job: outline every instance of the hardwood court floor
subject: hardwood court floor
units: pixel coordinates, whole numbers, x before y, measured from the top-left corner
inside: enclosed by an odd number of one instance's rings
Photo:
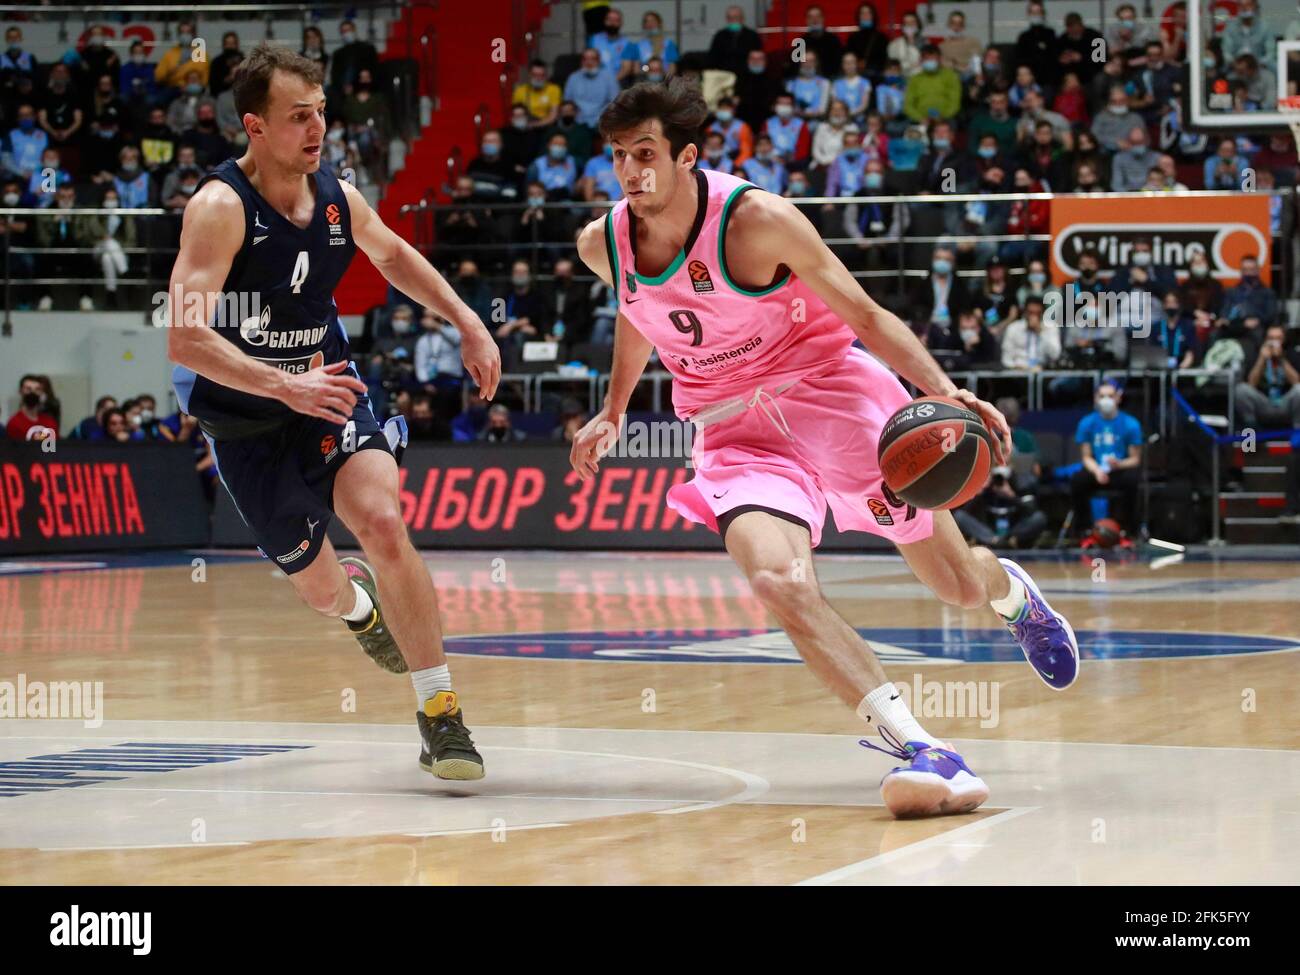
[[[1055,605],[1069,615],[1085,652],[1079,682],[1062,694],[1042,686],[990,612],[952,610],[932,599],[894,556],[825,557],[817,565],[828,599],[873,642],[926,727],[957,745],[991,787],[991,801],[975,816],[895,823],[881,807],[877,783],[893,761],[856,745],[865,727],[815,682],[724,556],[428,552],[446,619],[453,676],[489,771],[480,783],[444,784],[419,771],[409,681],[374,668],[340,626],[299,606],[287,581],[265,561],[210,555],[200,572],[184,557],[81,559],[72,567],[0,562],[0,682],[103,682],[103,721],[27,715],[0,719],[0,878],[9,883],[1297,883],[1300,875],[1299,564],[1279,558],[1187,561],[1159,568],[1142,558],[1054,559],[1025,563]]]

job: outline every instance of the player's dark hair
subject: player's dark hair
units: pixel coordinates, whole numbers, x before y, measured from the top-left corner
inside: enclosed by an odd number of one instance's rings
[[[295,75],[313,85],[323,85],[324,72],[321,65],[288,48],[262,42],[257,45],[235,70],[232,86],[236,110],[240,117],[248,113],[259,115],[265,112],[269,98],[269,90],[274,72],[278,70]]]
[[[708,115],[708,109],[699,87],[686,79],[675,77],[666,83],[640,83],[621,92],[602,112],[598,126],[600,134],[609,142],[615,135],[629,130],[652,119],[658,119],[669,142],[671,158],[675,161],[688,144],[700,145],[702,128]]]
[[[21,389],[22,385],[29,381],[41,384],[41,377],[34,374],[25,374],[19,379],[18,388]]]

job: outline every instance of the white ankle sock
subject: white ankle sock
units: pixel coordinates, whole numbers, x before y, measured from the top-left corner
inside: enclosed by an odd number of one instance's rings
[[[1000,616],[1009,621],[1013,621],[1018,618],[1027,601],[1027,594],[1025,584],[1016,576],[1008,571],[1007,575],[1010,582],[1010,590],[1006,597],[990,601],[990,605]]]
[[[416,693],[419,709],[423,712],[425,703],[440,691],[451,691],[452,687],[448,664],[444,664],[440,666],[411,671],[410,676]]]
[[[857,714],[879,731],[882,727],[900,742],[918,741],[943,748],[944,743],[932,736],[921,727],[904,702],[894,684],[887,682],[864,696],[856,710]]]
[[[346,621],[355,623],[364,621],[368,619],[373,609],[373,603],[369,595],[354,579],[351,583],[355,593],[355,603],[353,609],[349,612],[344,614],[340,617]]]

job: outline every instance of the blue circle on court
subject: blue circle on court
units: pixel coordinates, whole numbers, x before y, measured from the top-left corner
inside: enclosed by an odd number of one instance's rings
[[[700,628],[542,632],[457,637],[446,640],[446,652],[491,657],[639,662],[800,663],[801,659],[784,631],[747,628],[726,629]],[[1105,631],[1075,631],[1083,659],[1109,660],[1207,657],[1300,650],[1300,640],[1253,635],[1127,630]],[[856,631],[871,644],[883,662],[997,663],[1023,661],[1023,653],[1005,629],[861,628]]]

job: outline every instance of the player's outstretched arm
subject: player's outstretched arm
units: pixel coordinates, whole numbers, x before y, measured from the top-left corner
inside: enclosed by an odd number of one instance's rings
[[[599,460],[616,438],[633,391],[648,362],[654,346],[620,312],[616,319],[614,347],[610,381],[605,402],[601,410],[575,435],[571,450],[571,465],[584,480],[596,474]],[[604,216],[586,225],[578,237],[579,256],[586,265],[607,284],[614,285],[604,242]]]
[[[726,242],[730,265],[763,268],[770,277],[783,262],[851,328],[864,345],[900,375],[927,394],[955,398],[977,412],[1001,442],[1002,452],[999,463],[1010,453],[1010,430],[1001,412],[969,391],[958,388],[906,324],[875,302],[825,244],[813,226],[799,210],[787,200],[768,192],[746,192],[737,203]]]
[[[356,243],[389,282],[425,307],[431,308],[454,326],[461,335],[462,358],[483,399],[492,400],[501,376],[500,354],[495,342],[480,319],[460,298],[440,274],[414,248],[385,225],[358,190],[346,181],[340,180],[349,204],[352,230]]]
[[[169,281],[170,315],[167,350],[171,360],[221,385],[284,402],[297,412],[345,424],[355,407],[357,393],[366,393],[366,386],[353,376],[338,374],[349,365],[345,360],[299,374],[290,374],[245,355],[235,345],[215,333],[213,322],[222,327],[239,328],[239,321],[219,321],[218,312],[228,306],[249,308],[248,296],[232,296],[233,302],[224,302],[221,289],[245,237],[245,217],[239,196],[225,184],[214,181],[198,192],[185,209],[179,252]]]

